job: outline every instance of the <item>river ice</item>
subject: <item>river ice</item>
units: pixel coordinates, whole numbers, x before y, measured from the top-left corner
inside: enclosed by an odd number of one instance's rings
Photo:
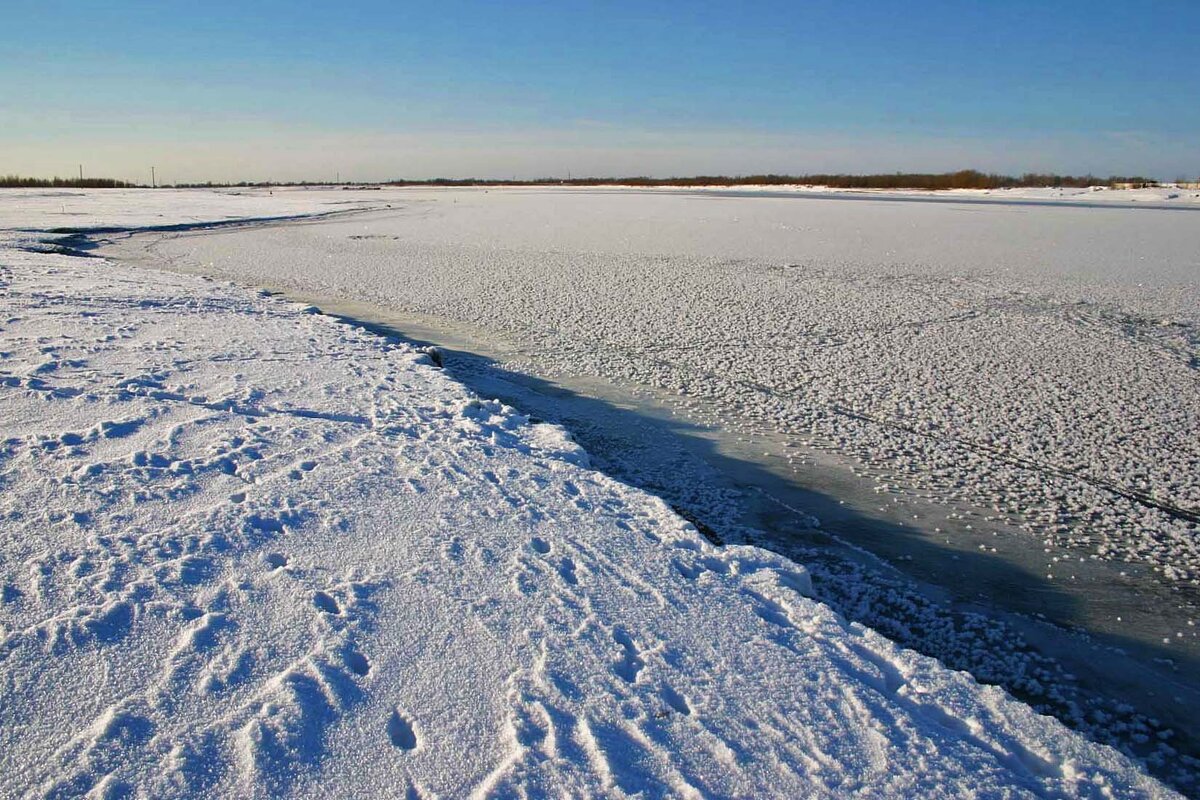
[[[894,644],[813,601],[806,569],[757,547],[715,546],[660,500],[595,472],[568,434],[464,390],[417,349],[234,287],[36,250],[45,234],[8,232],[5,251],[4,406],[4,778],[10,789],[51,795],[128,789],[158,795],[202,792],[487,795],[550,792],[669,795],[956,794],[964,791],[1094,795],[1167,792],[1113,750],[1090,743],[1004,694]],[[1194,580],[1195,437],[1193,284],[1171,254],[1195,234],[1153,217],[1145,279],[1004,268],[1002,251],[969,276],[917,259],[931,238],[903,218],[883,227],[896,238],[895,260],[882,265],[777,258],[768,232],[789,224],[825,243],[857,224],[868,239],[879,233],[864,222],[804,221],[803,201],[779,200],[749,216],[723,197],[391,192],[368,202],[405,206],[386,216],[160,241],[153,257],[243,280],[394,306],[491,328],[518,339],[544,370],[604,375],[697,399],[692,412],[804,438],[806,445],[855,456],[878,479],[1002,506],[1039,538],[1158,567],[1164,581]],[[89,213],[93,226],[148,225],[113,202]],[[139,201],[171,225],[172,192]],[[293,205],[326,212],[339,195],[314,193]],[[16,228],[74,227],[32,212]],[[967,223],[937,251],[981,240]],[[1041,237],[1089,237],[1031,222]],[[259,197],[254,216],[285,216]]]

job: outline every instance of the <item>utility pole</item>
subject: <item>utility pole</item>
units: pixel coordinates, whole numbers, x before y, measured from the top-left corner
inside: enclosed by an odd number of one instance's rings
[[[79,167],[79,179],[82,183],[83,177],[83,171],[82,164],[80,164]]]
[[[152,188],[156,188],[156,180],[155,167],[153,166],[151,167],[152,175]]]

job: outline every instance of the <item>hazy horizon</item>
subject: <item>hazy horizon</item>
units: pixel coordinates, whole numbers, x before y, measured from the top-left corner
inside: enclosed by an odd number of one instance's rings
[[[101,10],[81,2],[14,2],[11,29],[26,32],[0,55],[0,172],[42,177],[85,175],[149,183],[152,164],[161,183],[204,182],[536,177],[849,172],[941,172],[967,168],[999,173],[1141,174],[1165,180],[1199,174],[1200,57],[1188,39],[1200,26],[1200,8],[1194,2],[1015,4],[983,8],[930,0],[904,12],[881,0],[848,7],[831,3],[684,4],[524,3],[501,8],[481,3],[443,3],[436,10],[368,2],[341,9],[315,9],[269,0],[250,9],[223,0],[203,7],[121,0]]]

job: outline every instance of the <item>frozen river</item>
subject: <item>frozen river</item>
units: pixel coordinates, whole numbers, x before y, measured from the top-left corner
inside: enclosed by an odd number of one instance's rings
[[[1194,625],[1200,562],[1200,214],[1173,210],[785,197],[570,190],[388,190],[377,199],[393,208],[334,221],[116,237],[105,254],[283,291],[336,312],[448,347],[447,365],[471,385],[571,427],[606,470],[659,493],[722,539],[759,539],[808,563],[835,608],[1069,717],[1071,701],[1087,702],[1099,686],[1175,726],[1187,740],[1200,646]],[[1083,699],[1054,697],[1043,686],[1056,681]],[[1015,630],[1029,646],[989,641]],[[1092,635],[1086,644],[1064,629],[1083,629]]]

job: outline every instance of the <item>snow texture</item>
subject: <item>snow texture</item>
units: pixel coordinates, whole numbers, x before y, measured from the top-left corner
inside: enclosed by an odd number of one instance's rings
[[[101,260],[24,250],[30,237],[8,233],[0,244],[0,481],[5,534],[0,545],[0,794],[42,796],[614,796],[671,797],[924,796],[1170,796],[1126,757],[1082,738],[1006,695],[844,620],[814,599],[805,568],[755,547],[713,545],[661,500],[597,473],[567,432],[470,393],[441,372],[425,352],[276,299],[200,278],[124,268]],[[169,219],[172,193],[144,201]],[[30,210],[19,227],[53,226]]]
[[[1090,205],[1128,206],[1141,205],[1176,207],[1200,204],[1200,190],[1169,184],[1157,187],[1131,188],[1111,188],[1104,186],[1078,187],[1018,187],[998,189],[949,189],[945,190],[847,189],[816,185],[791,184],[771,185],[749,185],[715,186],[682,188],[662,187],[654,190],[679,192],[698,191],[717,193],[800,194],[846,196],[873,196],[877,198],[904,198],[950,202],[972,201],[997,203],[1010,202],[1030,202],[1069,206]]]
[[[517,341],[537,366],[511,365],[542,375],[598,375],[672,395],[694,419],[782,435],[824,451],[853,457],[885,493],[897,486],[988,509],[1052,548],[1076,548],[1087,556],[1146,565],[1167,583],[1200,586],[1200,283],[1200,207],[1185,204],[1174,210],[911,203],[890,194],[840,202],[794,198],[741,199],[716,193],[599,191],[409,192],[404,213],[313,227],[284,227],[223,236],[181,237],[157,244],[154,253],[215,275],[325,296],[352,299],[470,324]]]

